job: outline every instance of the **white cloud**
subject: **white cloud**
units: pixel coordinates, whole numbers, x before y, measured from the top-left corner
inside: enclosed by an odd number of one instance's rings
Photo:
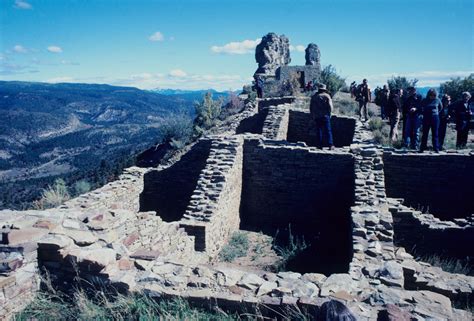
[[[169,72],[169,75],[173,77],[182,78],[187,76],[187,73],[184,71],[180,69],[174,69]]]
[[[290,45],[289,47],[290,51],[303,52],[305,52],[305,46],[301,45],[295,45],[297,46]]]
[[[18,44],[13,47],[13,51],[15,51],[17,53],[27,53],[28,51],[28,49],[21,45],[18,45]]]
[[[261,42],[261,38],[254,40],[244,40],[240,42],[231,42],[226,44],[222,46],[213,46],[210,48],[212,52],[221,54],[245,54],[252,53],[257,45]]]
[[[349,76],[347,82],[349,83],[355,80],[357,83],[361,82],[363,78],[367,78],[371,87],[381,86],[387,82],[387,80],[393,77],[402,76],[406,77],[409,79],[418,79],[417,86],[422,87],[436,87],[452,78],[461,77],[461,78],[466,77],[473,73],[474,73],[474,70],[460,71],[437,71],[434,70],[430,71],[424,71],[404,73],[387,73],[371,75],[359,76]]]
[[[13,8],[26,10],[33,9],[32,5],[25,1],[21,0],[15,0],[14,6],[15,7]]]
[[[164,39],[164,35],[160,32],[158,31],[156,32],[151,35],[150,35],[148,39],[153,42],[163,41]]]
[[[61,47],[53,45],[47,47],[47,50],[52,53],[62,53],[63,51]]]

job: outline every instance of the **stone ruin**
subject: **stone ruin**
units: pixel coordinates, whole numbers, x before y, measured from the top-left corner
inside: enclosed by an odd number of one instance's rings
[[[258,307],[264,315],[275,316],[274,312],[292,307],[315,312],[330,297],[343,301],[360,320],[472,320],[471,313],[454,307],[453,302],[473,302],[474,277],[450,273],[414,258],[413,248],[425,255],[438,254],[454,258],[472,257],[474,240],[474,204],[470,199],[474,177],[474,153],[413,154],[396,151],[376,145],[367,126],[353,118],[333,116],[336,150],[316,150],[314,136],[309,127],[308,99],[288,97],[261,100],[250,104],[217,134],[200,139],[178,161],[155,168],[128,168],[118,180],[67,202],[58,208],[39,211],[1,211],[2,241],[0,248],[0,316],[7,319],[31,300],[40,287],[39,271],[48,271],[54,284],[67,289],[71,287],[76,276],[94,283],[106,284],[124,292],[143,292],[152,296],[165,298],[182,297],[194,306],[207,307],[218,306],[231,312]],[[233,232],[243,229],[273,234],[289,225],[314,244],[292,271],[277,273],[210,264]]]
[[[288,66],[291,61],[289,39],[284,35],[278,35],[274,33],[269,33],[262,38],[260,43],[256,48],[255,57],[258,67],[254,75],[259,77],[264,81],[263,92],[263,97],[276,97],[281,96],[283,92],[287,91],[287,85],[294,77],[299,85],[299,89],[303,90],[306,84],[310,81],[318,81],[321,73],[320,54],[319,48],[315,43],[310,43],[305,50],[305,56],[306,62],[304,66]],[[291,93],[286,94],[291,95]]]
[[[289,308],[300,309],[314,315],[325,301],[332,299],[343,301],[360,320],[472,320],[472,313],[462,309],[473,305],[474,276],[450,273],[416,258],[434,255],[455,259],[473,258],[474,254],[474,201],[474,152],[448,152],[419,154],[397,151],[376,145],[368,126],[354,118],[334,115],[331,119],[336,150],[316,150],[317,139],[310,122],[309,101],[307,97],[274,97],[250,102],[212,135],[204,137],[187,148],[179,158],[155,168],[132,167],[125,170],[118,180],[69,201],[56,209],[0,212],[1,241],[0,248],[0,319],[8,319],[32,300],[41,285],[40,273],[49,272],[52,284],[63,290],[71,289],[78,279],[111,287],[121,292],[140,292],[159,298],[183,298],[193,306],[238,311],[258,309],[263,315],[276,318]],[[288,271],[276,273],[215,263],[215,258],[234,232],[241,230],[255,231],[274,236],[277,231],[284,231],[291,225],[293,233],[309,241],[311,245],[288,265]],[[309,68],[319,68],[319,49],[311,45],[307,52]],[[260,48],[275,48],[264,44]],[[280,38],[279,43],[289,44]]]

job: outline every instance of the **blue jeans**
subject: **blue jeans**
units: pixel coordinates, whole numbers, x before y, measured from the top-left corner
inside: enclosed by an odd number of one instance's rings
[[[435,151],[439,151],[438,139],[439,121],[440,123],[439,116],[440,115],[436,115],[426,114],[423,117],[423,133],[422,140],[420,148],[420,151],[424,151],[427,147],[427,143],[429,131],[431,130],[433,149]]]
[[[324,146],[323,142],[323,138],[327,138],[327,145],[325,145],[330,147],[333,146],[333,140],[331,127],[330,116],[322,116],[324,117],[319,117],[315,119],[316,127],[316,136],[317,140],[316,145],[318,148],[322,148]]]
[[[404,146],[408,148],[409,147],[412,149],[416,149],[418,146],[419,141],[420,137],[420,133],[421,117],[417,115],[409,116],[408,114],[406,117],[404,132]]]
[[[446,134],[448,121],[446,117],[442,117],[440,118],[439,133],[439,147],[442,151]]]

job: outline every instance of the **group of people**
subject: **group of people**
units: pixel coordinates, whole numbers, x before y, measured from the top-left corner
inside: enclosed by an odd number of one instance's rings
[[[471,94],[468,92],[462,92],[462,98],[452,104],[450,96],[446,94],[439,100],[437,90],[432,88],[428,92],[425,98],[418,94],[415,87],[409,87],[406,89],[407,93],[403,97],[403,89],[397,89],[389,90],[385,84],[383,88],[379,93],[380,97],[381,115],[382,119],[388,118],[390,125],[390,138],[392,142],[398,141],[398,128],[401,119],[402,121],[402,138],[404,147],[415,150],[419,147],[419,151],[422,152],[426,150],[429,133],[431,132],[433,151],[438,152],[443,149],[448,123],[453,119],[456,125],[457,137],[456,144],[457,148],[464,148],[467,143],[470,126],[470,122],[473,115]],[[420,143],[420,130],[422,134]]]

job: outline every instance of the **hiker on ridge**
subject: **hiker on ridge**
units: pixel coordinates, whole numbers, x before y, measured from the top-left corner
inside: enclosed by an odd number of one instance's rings
[[[382,119],[386,119],[387,118],[386,113],[386,109],[388,104],[388,100],[390,92],[387,85],[385,83],[380,93],[380,101],[381,113],[381,117]]]
[[[451,98],[448,94],[444,94],[441,100],[442,104],[442,109],[440,112],[439,138],[439,149],[443,151],[443,147],[446,133],[447,129],[447,125],[451,118],[452,110],[451,102]]]
[[[399,124],[402,105],[401,104],[401,97],[403,92],[402,89],[395,89],[390,91],[389,99],[388,100],[386,113],[390,123],[390,140],[392,144],[398,140],[398,126]]]
[[[455,115],[457,135],[456,146],[458,148],[462,148],[466,147],[470,126],[470,121],[473,117],[473,113],[474,111],[470,109],[470,104],[471,94],[467,91],[462,93],[462,99],[457,101],[453,105],[453,110]]]
[[[427,147],[428,134],[431,128],[433,150],[437,153],[439,150],[438,140],[439,124],[439,113],[442,109],[442,104],[440,100],[437,96],[437,91],[432,87],[428,92],[426,98],[422,101],[423,121],[423,132],[421,144],[420,148],[420,152],[423,152]]]
[[[317,147],[322,150],[323,144],[323,138],[327,138],[327,145],[331,150],[334,149],[332,133],[330,120],[333,107],[332,99],[327,90],[326,85],[322,84],[318,84],[318,92],[311,97],[310,106],[310,111],[311,117],[316,126],[317,140]]]
[[[407,87],[408,96],[403,105],[403,115],[404,119],[403,123],[404,137],[404,147],[409,148],[415,150],[418,146],[420,135],[420,128],[422,119],[421,112],[421,108],[422,96],[416,92],[416,87]]]
[[[263,96],[263,87],[264,83],[262,78],[260,76],[256,75],[254,76],[255,80],[255,87],[257,92],[257,96],[258,98],[262,98]]]
[[[368,79],[363,79],[363,82],[357,88],[357,94],[356,99],[359,103],[359,116],[361,121],[362,119],[362,111],[364,114],[364,118],[366,122],[368,119],[367,103],[371,102],[371,91],[368,85],[367,80]]]

